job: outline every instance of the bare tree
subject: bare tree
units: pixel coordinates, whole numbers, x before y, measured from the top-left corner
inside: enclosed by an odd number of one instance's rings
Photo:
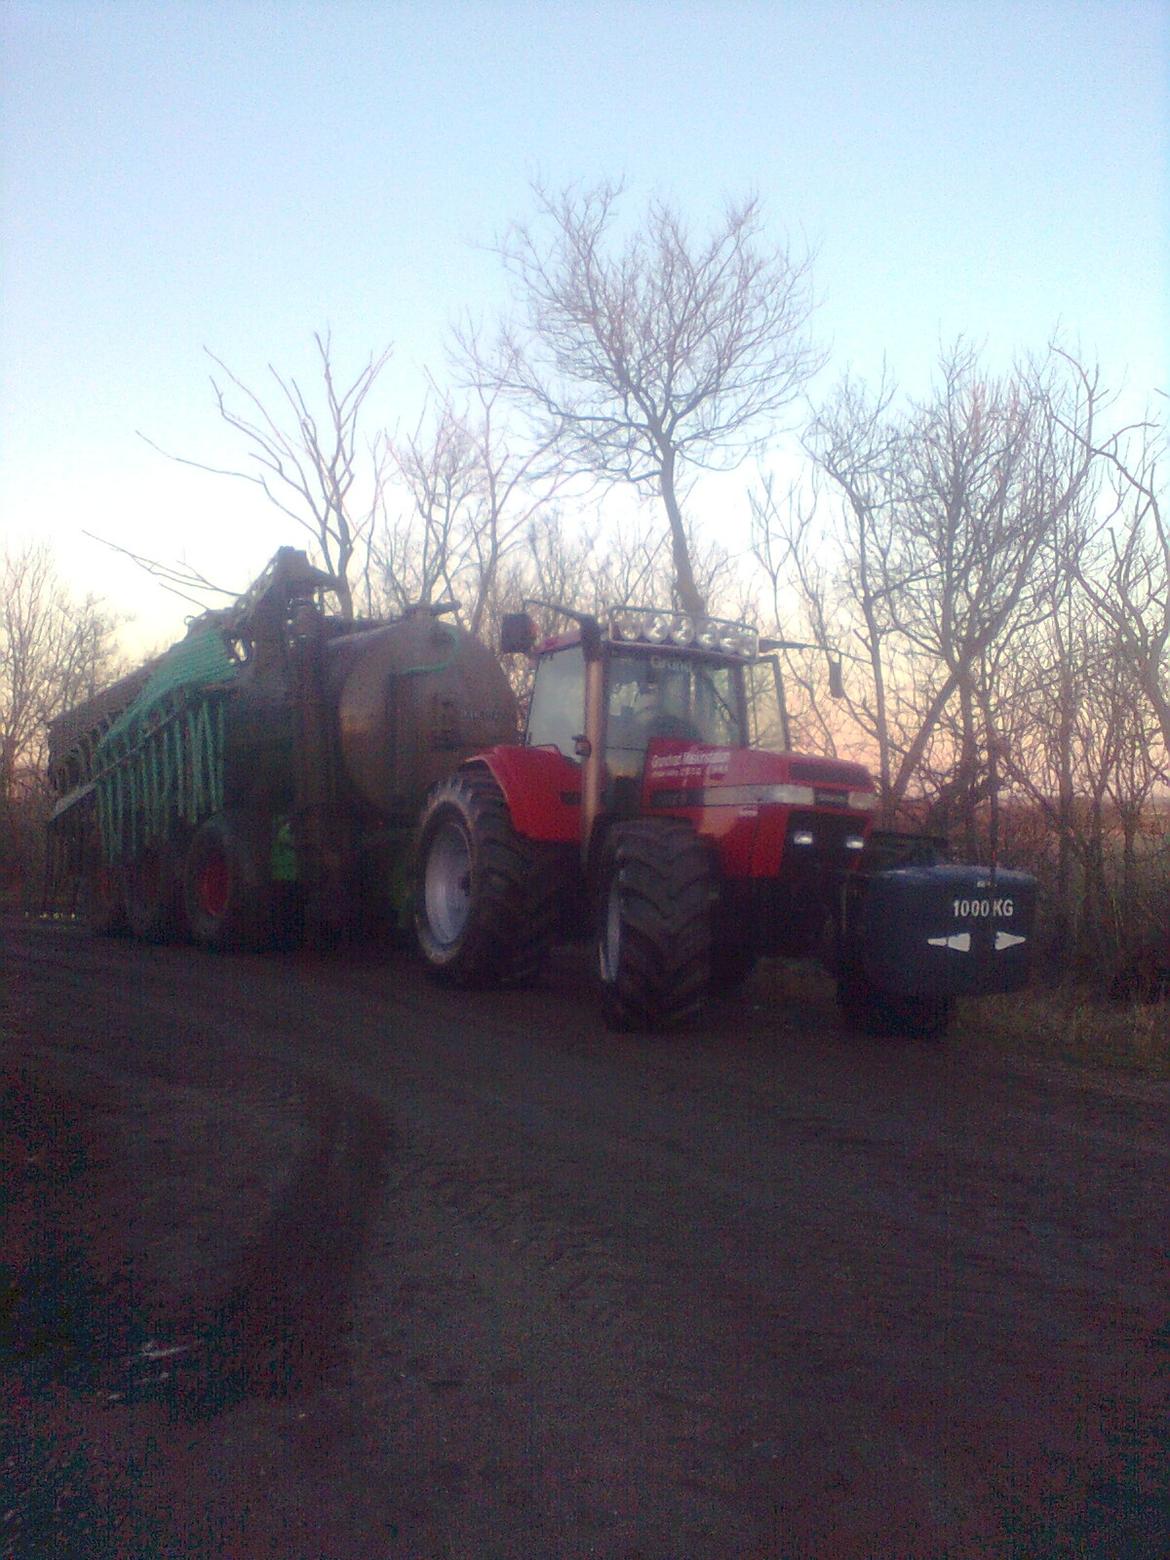
[[[778,494],[772,474],[765,474],[758,488],[748,492],[752,521],[752,552],[767,581],[768,602],[751,613],[758,622],[770,617],[770,627],[777,639],[809,639],[823,650],[838,652],[837,637],[829,620],[831,592],[823,563],[807,540],[816,523],[818,503],[815,485],[810,491],[793,482],[783,494]],[[827,667],[823,654],[783,651],[786,712],[792,729],[801,734],[801,741],[831,755],[838,755],[839,724],[830,716],[825,679]],[[868,735],[873,739],[885,727],[867,722],[863,707],[851,701],[851,713],[858,724],[868,726]]]
[[[1067,386],[1056,386],[1049,370],[1029,367],[998,383],[982,377],[974,352],[960,346],[945,358],[935,404],[917,408],[900,452],[899,542],[904,562],[893,606],[898,627],[912,649],[938,662],[937,692],[927,712],[935,725],[949,706],[954,761],[935,803],[937,825],[946,829],[956,810],[973,848],[976,808],[990,784],[988,756],[995,751],[998,734],[984,723],[991,706],[987,663],[1008,639],[1048,616],[1049,605],[1038,566],[1048,535],[1080,500],[1090,464],[1052,416],[1053,406],[1067,397]],[[919,757],[912,743],[893,782],[896,792],[906,783]]]
[[[606,182],[592,189],[552,193],[536,185],[537,225],[513,224],[497,247],[519,297],[520,323],[504,328],[495,352],[487,355],[471,332],[460,337],[464,360],[473,379],[495,382],[533,417],[539,442],[553,441],[570,467],[606,483],[626,482],[659,495],[666,511],[677,597],[686,610],[700,614],[706,606],[694,570],[683,506],[688,478],[698,469],[731,469],[765,436],[821,363],[806,335],[811,306],[807,260],[764,242],[761,206],[755,197],[726,205],[721,221],[709,237],[695,241],[677,211],[663,201],[651,200],[641,226],[619,244],[614,238],[621,186]]]
[[[848,382],[809,428],[808,447],[840,499],[827,530],[757,503],[757,528],[778,527],[794,561],[797,581],[818,638],[836,630],[869,668],[868,685],[854,692],[853,710],[877,749],[883,802],[891,814],[913,787],[931,798],[932,822],[945,829],[957,817],[973,843],[976,807],[995,789],[990,757],[995,751],[993,665],[1003,643],[1052,609],[1040,588],[1038,563],[1047,537],[1084,491],[1089,462],[1052,413],[1057,402],[1074,422],[1085,410],[1075,394],[1054,384],[1051,366],[1026,366],[1001,383],[985,378],[973,350],[960,344],[941,358],[938,387],[930,398],[896,413],[887,383],[871,396]]]
[[[879,766],[887,817],[901,807],[982,855],[1006,839],[1043,878],[1047,936],[1057,964],[1100,969],[1137,944],[1165,869],[1165,825],[1151,803],[1166,775],[1170,632],[1170,564],[1162,477],[1163,437],[1152,423],[1108,433],[1098,377],[1059,349],[997,381],[984,375],[974,353],[962,347],[944,357],[933,396],[898,411],[885,384],[872,396],[847,383],[813,422],[806,439],[817,465],[810,488],[784,496],[765,486],[754,498],[756,551],[777,592],[795,595],[802,621],[795,632],[854,652],[849,709]],[[820,691],[810,679],[806,690],[815,710]]]
[[[92,596],[76,601],[59,581],[50,549],[37,543],[0,557],[0,861],[7,871],[24,869],[35,856],[31,840],[40,821],[36,813],[44,783],[47,722],[93,693],[115,674],[113,638],[115,621]]]
[[[43,544],[33,544],[20,551],[3,554],[0,617],[0,796],[11,797],[20,772],[38,769],[44,759],[46,723],[58,714],[92,694],[109,676],[114,654],[112,641],[116,623],[92,595],[77,602],[60,582],[50,549]]]
[[[390,514],[396,490],[392,483],[383,486],[379,500],[383,510],[380,526],[370,532],[364,576],[368,611],[376,611],[376,595],[385,597],[394,610],[456,596],[455,578],[464,566],[463,546],[472,508],[476,508],[482,487],[482,471],[471,430],[447,403],[443,403],[430,430],[421,422],[413,434],[389,446],[389,463],[399,478],[407,506],[402,512]]]
[[[255,483],[273,504],[313,537],[326,569],[337,579],[341,614],[352,618],[353,604],[349,572],[361,542],[372,525],[381,484],[384,449],[380,435],[359,455],[358,433],[365,404],[393,350],[388,346],[371,357],[346,388],[339,385],[335,372],[331,333],[314,335],[320,366],[319,407],[297,380],[268,365],[276,393],[276,409],[270,407],[214,353],[207,354],[219,372],[210,379],[221,419],[244,438],[251,458],[246,468],[222,468],[160,450],[181,464]],[[365,490],[358,501],[355,485],[360,458],[370,461]],[[241,411],[233,401],[233,394],[244,405]]]
[[[754,552],[771,578],[774,598],[778,595],[780,574],[786,567],[804,611],[808,633],[819,645],[839,644],[868,668],[867,680],[850,679],[847,708],[876,751],[880,797],[890,813],[901,795],[893,786],[897,742],[890,684],[896,653],[893,599],[902,569],[895,561],[899,428],[891,412],[896,387],[884,376],[873,396],[847,376],[833,401],[813,421],[806,435],[806,447],[843,502],[826,532],[820,485],[814,473],[809,502],[794,488],[780,504],[768,480],[752,495]],[[807,674],[801,679],[811,704],[816,704],[816,689]],[[827,734],[832,724],[821,715],[820,724]]]
[[[1152,419],[1108,434],[1099,432],[1096,419],[1106,401],[1097,375],[1059,347],[1055,349],[1077,376],[1086,410],[1078,424],[1063,423],[1089,456],[1104,464],[1111,481],[1114,505],[1100,521],[1095,535],[1104,541],[1108,556],[1101,572],[1078,568],[1078,580],[1097,613],[1114,629],[1159,727],[1165,760],[1170,764],[1170,520],[1165,505],[1166,426]]]
[[[547,444],[520,444],[498,417],[498,392],[480,385],[469,408],[457,408],[451,397],[438,394],[429,424],[421,421],[412,436],[387,443],[388,465],[398,482],[382,482],[379,500],[383,524],[371,538],[366,579],[370,600],[376,582],[397,608],[447,597],[456,601],[471,632],[480,634],[498,589],[501,566],[524,543],[539,514],[554,516],[556,500],[569,479]],[[400,490],[409,500],[408,510],[392,515],[393,500]]]

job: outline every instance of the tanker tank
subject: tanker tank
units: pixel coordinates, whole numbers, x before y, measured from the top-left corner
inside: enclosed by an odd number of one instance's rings
[[[496,657],[464,628],[438,619],[430,607],[421,607],[382,627],[338,636],[324,645],[325,686],[328,703],[336,713],[338,747],[344,776],[365,804],[392,818],[414,818],[428,790],[473,752],[519,740],[517,699]]]

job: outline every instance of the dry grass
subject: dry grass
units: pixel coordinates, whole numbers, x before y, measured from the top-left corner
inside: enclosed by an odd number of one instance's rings
[[[1109,1002],[1080,988],[1033,989],[1009,996],[980,998],[961,1003],[952,1028],[953,1038],[991,1040],[1010,1048],[1083,1067],[1112,1069],[1170,1078],[1170,1003]]]
[[[1170,1078],[1170,1003],[1109,1002],[1086,988],[1070,986],[1051,988],[1034,987],[1017,994],[960,1000],[946,1042],[959,1046],[965,1042],[997,1045],[1007,1052],[1036,1056],[1082,1068],[1112,1070],[1159,1078]],[[790,1011],[801,1011],[829,1023],[839,1022],[832,977],[811,961],[764,961],[753,985],[753,999]]]

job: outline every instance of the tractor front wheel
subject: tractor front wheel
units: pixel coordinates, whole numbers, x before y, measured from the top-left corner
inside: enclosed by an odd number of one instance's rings
[[[711,927],[713,886],[707,852],[688,824],[674,820],[642,820],[614,825],[606,842],[599,880],[596,931],[598,985],[604,1018],[609,1027],[622,1032],[674,1027],[693,1017],[707,996],[711,981]]]
[[[433,975],[463,987],[526,983],[538,974],[553,936],[556,881],[553,858],[515,832],[501,788],[487,771],[470,770],[456,774],[433,789],[421,818],[414,876],[415,927],[419,947]]]

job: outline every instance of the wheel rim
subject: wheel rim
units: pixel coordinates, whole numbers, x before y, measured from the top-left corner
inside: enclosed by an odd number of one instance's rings
[[[607,984],[612,984],[616,981],[620,958],[622,937],[622,908],[618,885],[616,880],[611,883],[607,897],[604,923],[601,929],[598,946],[601,979]]]
[[[424,896],[427,921],[436,941],[447,948],[459,940],[467,924],[471,903],[471,854],[466,834],[458,824],[452,821],[443,824],[433,836],[427,855],[424,883]]]
[[[228,908],[230,892],[230,876],[227,862],[222,853],[216,852],[202,864],[197,881],[197,896],[200,909],[206,915],[217,920],[224,916]]]

